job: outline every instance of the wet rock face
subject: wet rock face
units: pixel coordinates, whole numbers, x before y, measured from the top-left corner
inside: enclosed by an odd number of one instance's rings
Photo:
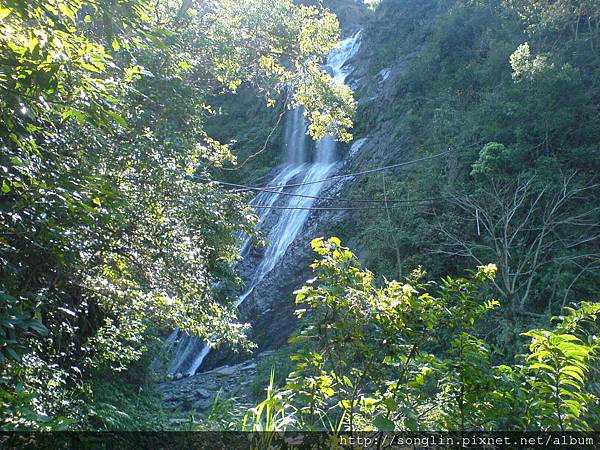
[[[257,352],[277,349],[286,344],[287,340],[297,327],[297,319],[294,313],[296,308],[294,291],[302,287],[307,279],[313,276],[309,266],[316,257],[310,246],[310,241],[317,237],[324,236],[332,225],[349,218],[348,211],[337,210],[335,211],[312,211],[297,238],[291,243],[286,252],[277,265],[255,288],[240,307],[240,316],[242,321],[250,323],[252,327],[249,336],[257,346]],[[251,357],[251,354],[233,351],[227,348],[220,348],[207,356],[200,370],[209,370],[227,364],[237,364]],[[340,190],[349,179],[343,179],[328,183],[319,195],[325,197],[335,197],[340,195]],[[316,201],[314,207],[333,205],[333,200]],[[337,171],[342,172],[346,166],[346,162],[340,162]]]
[[[239,364],[227,365],[202,373],[187,377],[179,378],[174,377],[173,379],[159,384],[158,388],[162,395],[164,407],[171,412],[175,422],[186,420],[191,415],[199,419],[205,417],[213,406],[217,393],[222,400],[234,396],[248,399],[251,395],[249,389],[256,373],[257,363],[273,352],[264,352],[259,354],[253,359]]]

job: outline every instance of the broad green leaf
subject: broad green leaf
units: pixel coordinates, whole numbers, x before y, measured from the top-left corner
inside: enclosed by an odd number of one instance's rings
[[[378,416],[374,419],[373,424],[377,429],[379,431],[393,431],[395,430],[395,426],[394,422],[388,419],[383,416]]]
[[[129,126],[125,118],[119,114],[113,111],[107,111],[107,114],[117,123],[125,128]]]

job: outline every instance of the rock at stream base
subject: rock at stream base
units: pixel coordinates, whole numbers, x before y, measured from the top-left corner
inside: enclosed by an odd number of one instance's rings
[[[159,384],[158,387],[161,392],[165,407],[176,415],[183,415],[187,416],[191,413],[200,418],[206,415],[214,403],[217,393],[222,400],[235,395],[241,402],[250,400],[248,389],[253,378],[256,374],[257,362],[274,352],[264,352],[259,354],[253,359],[234,365],[229,365],[218,367],[209,371],[191,376],[185,377],[180,373],[173,375],[172,379]],[[174,418],[172,424],[178,424],[180,419]]]

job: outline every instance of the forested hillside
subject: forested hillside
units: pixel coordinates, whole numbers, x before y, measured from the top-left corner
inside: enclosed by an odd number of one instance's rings
[[[598,337],[600,273],[600,5],[597,0],[410,0],[295,2],[288,0],[145,1],[52,0],[27,2],[0,0],[0,422],[3,430],[379,430],[600,430]],[[269,448],[270,435],[257,448]]]
[[[375,74],[387,68],[391,75],[382,83],[383,98],[362,101],[356,118],[355,137],[372,136],[377,145],[363,145],[362,157],[378,160],[378,166],[447,151],[444,157],[397,172],[362,179],[351,188],[355,198],[384,196],[383,185],[389,199],[416,202],[380,212],[368,211],[355,217],[348,229],[358,231],[358,248],[364,248],[364,261],[377,273],[393,279],[404,276],[420,264],[432,275],[461,274],[468,268],[490,262],[497,264],[499,271],[494,287],[503,306],[496,333],[503,347],[518,337],[518,333],[537,318],[561,314],[563,307],[576,300],[595,298],[600,285],[598,180],[600,123],[599,104],[600,62],[598,24],[599,7],[595,2],[489,1],[457,2],[419,1],[382,2],[365,37],[362,57],[368,61],[365,71]],[[366,85],[364,97],[373,95]]]

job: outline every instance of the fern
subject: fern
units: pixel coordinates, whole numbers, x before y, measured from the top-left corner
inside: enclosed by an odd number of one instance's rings
[[[536,329],[523,334],[531,338],[530,353],[526,358],[524,370],[530,390],[530,398],[528,415],[533,425],[544,429],[575,430],[590,429],[585,417],[596,398],[593,394],[586,392],[586,384],[589,378],[590,369],[598,347],[593,336],[586,342],[576,334],[582,334],[581,325],[594,319],[600,310],[600,304],[584,304],[577,310],[569,309],[570,315],[563,319],[554,331]]]

